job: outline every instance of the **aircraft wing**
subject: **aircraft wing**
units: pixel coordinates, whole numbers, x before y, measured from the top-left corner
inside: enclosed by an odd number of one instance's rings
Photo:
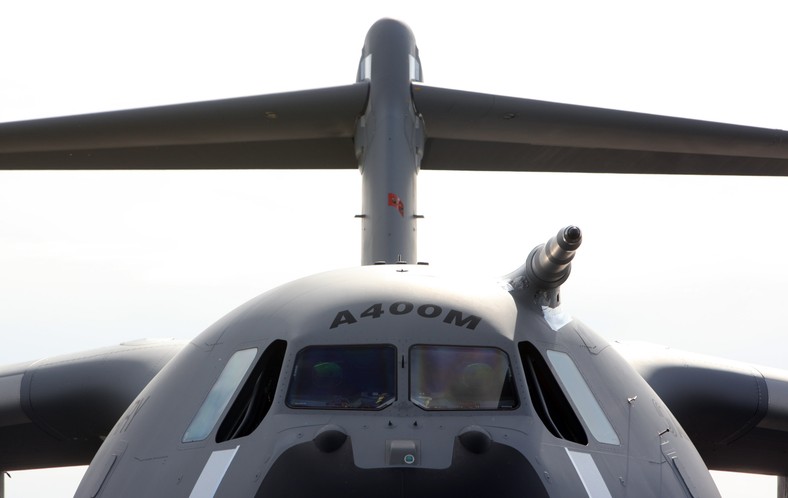
[[[748,175],[788,176],[788,132],[719,123],[468,92],[413,84],[413,94],[416,107],[423,117],[427,136],[421,167],[425,169],[456,170],[578,172],[677,174]]]
[[[617,351],[632,365],[657,393],[679,421],[710,469],[776,475],[788,475],[788,371],[752,365],[673,349],[651,343],[614,343]]]
[[[357,119],[365,109],[369,85],[363,82],[345,86],[221,100],[33,120],[0,124],[0,169],[84,170],[89,169],[324,169],[358,168],[353,141]]]
[[[143,340],[112,347],[14,365],[0,368],[0,468],[4,471],[88,464],[111,429],[139,393],[185,344],[181,341],[167,340]]]
[[[744,175],[788,175],[788,132],[758,128],[445,89],[413,83],[412,91],[415,107],[425,121],[426,139],[421,167],[425,169],[462,170]],[[369,91],[368,81],[344,86],[267,95],[7,123],[0,124],[0,169],[341,169],[358,167],[353,141],[357,119],[365,113]]]

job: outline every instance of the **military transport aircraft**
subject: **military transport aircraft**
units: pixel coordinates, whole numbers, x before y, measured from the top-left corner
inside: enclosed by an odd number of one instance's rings
[[[707,496],[716,493],[692,442],[711,467],[781,473],[784,376],[697,358],[624,352],[663,398],[662,402],[602,339],[561,311],[559,290],[583,236],[576,227],[564,227],[517,270],[497,281],[471,282],[453,275],[439,280],[428,266],[415,264],[415,172],[417,168],[481,168],[616,171],[690,172],[724,174],[785,174],[786,133],[450,91],[421,85],[420,63],[410,31],[403,24],[385,19],[369,30],[356,85],[231,101],[4,125],[2,130],[4,168],[156,167],[217,167],[211,158],[220,158],[224,167],[314,167],[315,152],[324,168],[361,164],[364,184],[362,268],[315,276],[277,289],[240,308],[188,345],[146,342],[3,370],[4,448],[5,469],[85,462],[102,443],[77,495],[243,496],[272,491],[290,495],[341,490],[343,494],[409,496],[455,494],[477,487],[484,493],[547,496]],[[310,482],[294,483],[289,473],[300,466],[314,470]],[[134,400],[138,390],[167,362],[161,374]],[[105,440],[106,432],[131,400],[132,404]],[[390,163],[407,168],[380,171]]]

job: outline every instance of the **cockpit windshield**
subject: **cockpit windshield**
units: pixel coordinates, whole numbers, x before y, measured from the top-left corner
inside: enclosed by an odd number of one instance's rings
[[[490,347],[438,346],[428,345],[417,345],[410,349],[410,400],[421,408],[428,410],[506,410],[515,408],[519,405],[508,357],[502,350]]]
[[[396,349],[390,345],[367,345],[363,346],[314,346],[303,349],[297,355],[286,399],[287,406],[294,408],[367,410],[381,410],[396,400]]]

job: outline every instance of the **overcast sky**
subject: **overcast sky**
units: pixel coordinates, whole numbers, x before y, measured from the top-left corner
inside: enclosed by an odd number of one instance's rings
[[[780,2],[493,1],[462,4],[443,10],[417,2],[287,2],[271,7],[269,2],[59,1],[0,2],[0,121],[6,121],[341,85],[352,82],[366,31],[375,20],[388,15],[406,21],[416,33],[426,84],[521,97],[788,129],[785,9]],[[0,172],[0,338],[0,365],[113,344],[142,337],[192,338],[232,308],[274,286],[305,274],[359,264],[359,172],[251,172]],[[448,271],[498,276],[519,267],[532,248],[569,223],[581,226],[585,238],[562,296],[565,309],[610,339],[648,341],[738,360],[784,368],[788,340],[784,315],[788,264],[782,256],[787,240],[783,219],[788,207],[786,179],[422,172],[419,179],[420,258]],[[12,473],[7,497],[71,496],[80,472]],[[725,476],[721,489],[724,497],[774,496],[774,481]]]

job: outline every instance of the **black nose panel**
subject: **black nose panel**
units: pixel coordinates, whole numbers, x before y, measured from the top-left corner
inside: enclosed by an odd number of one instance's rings
[[[549,496],[537,473],[525,457],[512,447],[492,442],[483,454],[468,451],[457,439],[454,443],[452,465],[447,469],[431,469],[412,467],[396,467],[361,469],[354,464],[351,437],[336,450],[329,453],[322,451],[311,441],[290,448],[281,455],[269,471],[256,494],[256,498],[291,498],[323,496],[341,496],[345,498],[428,498],[475,496],[487,496],[499,498],[545,498]]]

